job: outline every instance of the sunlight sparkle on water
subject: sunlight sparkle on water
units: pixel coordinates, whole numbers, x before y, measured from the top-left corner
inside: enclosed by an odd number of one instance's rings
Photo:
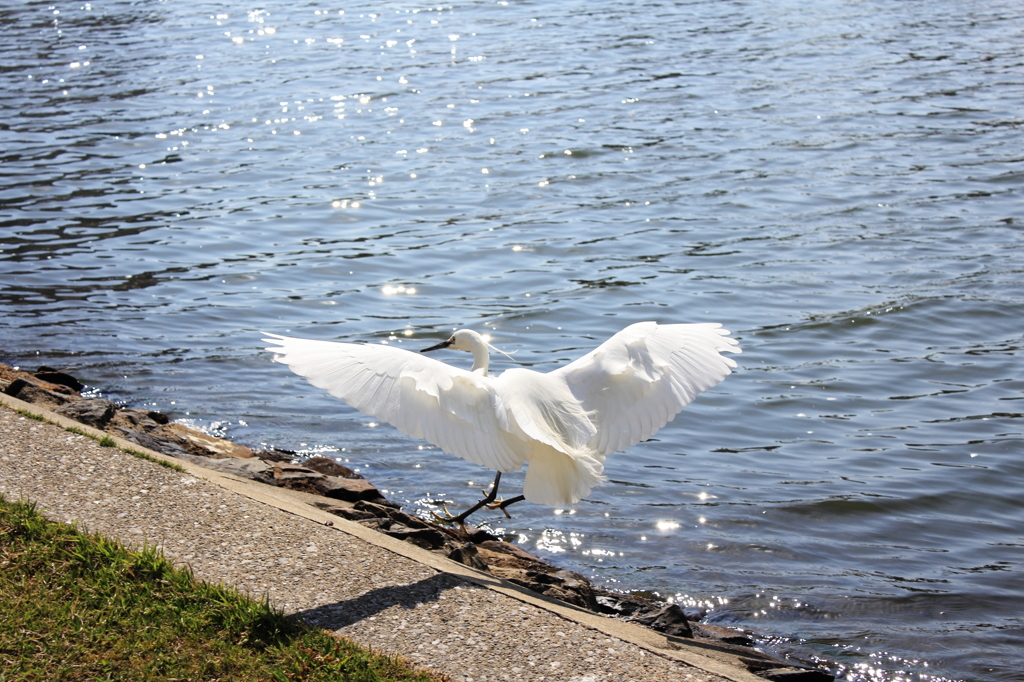
[[[407,287],[403,285],[397,286],[386,285],[380,289],[384,295],[389,296],[399,294],[407,294],[411,295],[416,294],[417,291],[415,287]]]
[[[541,535],[537,540],[535,545],[538,550],[547,551],[553,553],[561,553],[566,552],[568,548],[577,549],[582,545],[584,534],[575,532],[566,533],[563,531],[549,528],[544,530]]]
[[[729,604],[729,599],[723,596],[705,597],[701,598],[692,596],[688,594],[678,593],[668,598],[669,603],[674,603],[684,607],[703,609],[708,612],[713,611],[715,608]]]

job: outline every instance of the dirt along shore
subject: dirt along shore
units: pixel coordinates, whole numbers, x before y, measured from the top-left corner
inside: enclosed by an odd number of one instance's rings
[[[641,595],[607,591],[594,586],[585,576],[551,564],[480,528],[443,525],[403,512],[399,505],[385,498],[369,480],[330,458],[317,457],[301,460],[292,452],[280,450],[256,450],[185,427],[154,411],[133,409],[99,397],[82,397],[83,384],[75,376],[56,368],[42,367],[30,372],[0,364],[0,391],[9,396],[155,452],[217,472],[265,485],[300,492],[319,510],[435,554],[539,595],[587,612],[642,626],[673,641],[716,652],[719,658],[732,661],[760,679],[822,682],[834,679],[831,675],[803,661],[780,659],[754,650],[755,638],[751,633],[710,625],[689,617],[678,605],[660,602]]]

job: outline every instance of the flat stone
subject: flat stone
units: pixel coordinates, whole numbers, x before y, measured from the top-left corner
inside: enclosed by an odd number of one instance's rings
[[[279,462],[266,470],[266,476],[263,482],[282,487],[320,496],[321,492],[316,484],[325,478],[323,475],[301,466]]]
[[[324,475],[303,466],[286,463],[274,463],[273,470],[274,479],[282,485],[286,482],[291,481],[310,481],[322,479]]]
[[[234,458],[216,459],[204,458],[192,455],[187,457],[188,461],[213,470],[257,481],[262,482],[270,475],[271,466],[262,460],[256,459],[244,459]]]
[[[349,502],[365,501],[386,502],[379,490],[366,479],[351,479],[334,476],[328,476],[301,465],[279,462],[273,464],[273,483],[282,487]]]
[[[835,678],[831,675],[823,671],[809,668],[776,668],[758,672],[758,676],[774,682],[832,682]]]
[[[690,624],[695,636],[728,644],[743,646],[754,646],[755,642],[752,638],[741,631],[730,628],[703,623],[690,621]]]
[[[249,448],[234,443],[230,441],[212,436],[176,423],[168,423],[161,426],[153,432],[158,436],[174,441],[181,447],[192,454],[217,459],[231,457],[247,459],[255,457],[255,453]]]

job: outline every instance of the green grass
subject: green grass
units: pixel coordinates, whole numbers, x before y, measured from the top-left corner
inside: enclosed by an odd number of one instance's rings
[[[29,418],[39,421],[47,421],[43,416],[36,414],[24,409],[17,409],[17,413]]]
[[[118,448],[122,451],[132,455],[138,458],[146,460],[176,471],[182,473],[187,473],[185,468],[178,464],[161,459],[156,458],[146,453],[129,448]],[[100,444],[103,445],[102,441]]]
[[[113,541],[44,519],[32,504],[6,501],[0,494],[0,682],[136,680],[312,682],[321,680],[437,682],[445,678],[415,670],[400,659],[374,654],[330,633],[297,624],[263,602],[257,602],[225,587],[198,582],[188,570],[173,567],[153,546],[132,552]]]

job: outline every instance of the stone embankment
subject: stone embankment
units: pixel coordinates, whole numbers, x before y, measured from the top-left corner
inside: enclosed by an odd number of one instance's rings
[[[126,408],[102,398],[81,396],[84,385],[68,373],[47,366],[28,373],[0,363],[0,391],[154,451],[224,473],[319,496],[318,508],[539,593],[590,611],[648,627],[666,635],[694,640],[733,650],[751,672],[765,679],[799,682],[822,682],[834,679],[825,672],[794,660],[783,661],[752,649],[755,641],[747,633],[691,620],[677,604],[667,604],[636,595],[606,591],[594,586],[581,574],[554,566],[480,528],[440,525],[403,512],[397,504],[386,499],[369,480],[331,459],[318,456],[296,462],[296,453],[280,450],[256,450],[176,424],[159,412]]]

